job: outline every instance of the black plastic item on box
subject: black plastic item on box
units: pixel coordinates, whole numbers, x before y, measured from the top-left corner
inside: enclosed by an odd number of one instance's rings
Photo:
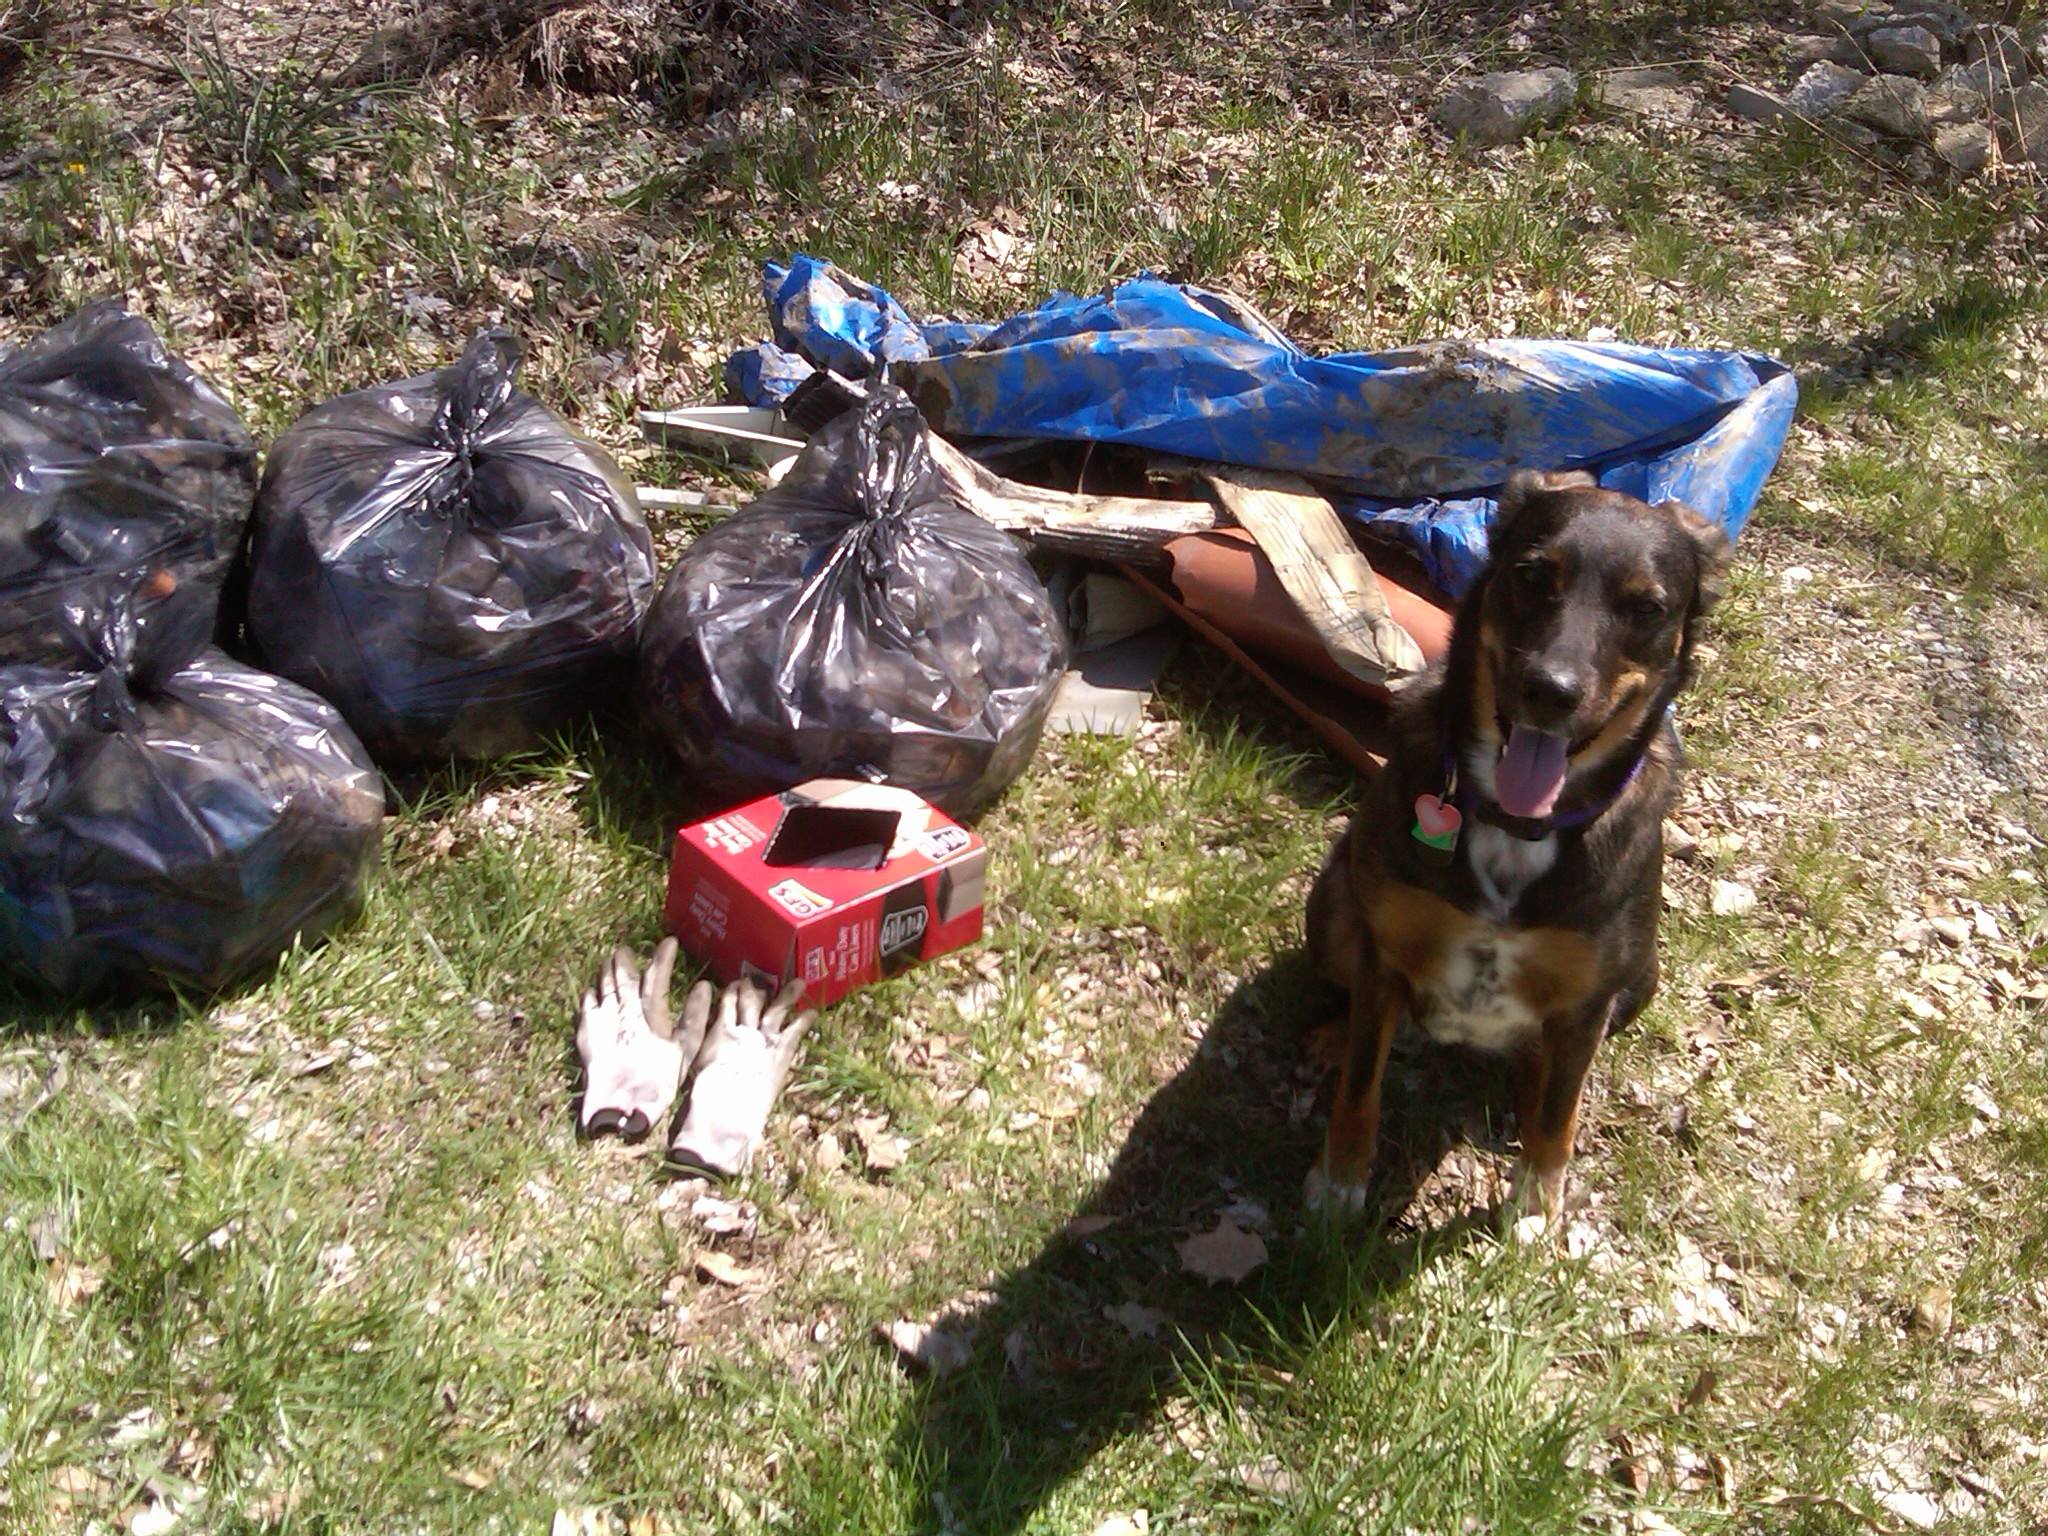
[[[886,861],[902,817],[894,810],[798,805],[786,810],[763,856],[763,863],[772,867],[801,867],[858,870],[879,868]]]

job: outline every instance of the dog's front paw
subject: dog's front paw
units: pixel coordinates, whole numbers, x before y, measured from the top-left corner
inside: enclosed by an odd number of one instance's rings
[[[1307,1208],[1338,1216],[1356,1215],[1365,1209],[1370,1193],[1369,1181],[1355,1182],[1332,1180],[1320,1165],[1310,1170],[1304,1183],[1304,1201]]]
[[[1566,1171],[1563,1167],[1541,1171],[1525,1159],[1517,1164],[1511,1187],[1510,1202],[1513,1211],[1519,1215],[1541,1215],[1548,1218],[1553,1226],[1561,1224],[1565,1215],[1567,1190]]]

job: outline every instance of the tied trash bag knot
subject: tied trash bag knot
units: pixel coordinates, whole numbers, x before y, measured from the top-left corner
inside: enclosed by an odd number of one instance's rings
[[[523,357],[523,348],[509,328],[493,327],[474,337],[453,369],[453,384],[435,416],[433,436],[450,457],[443,488],[435,500],[435,515],[445,519],[460,516],[472,498],[478,445],[492,422],[511,405],[516,392],[515,377]]]

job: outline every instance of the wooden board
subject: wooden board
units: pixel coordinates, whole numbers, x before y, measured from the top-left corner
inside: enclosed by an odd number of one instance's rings
[[[1292,474],[1218,466],[1203,472],[1224,506],[1270,559],[1278,579],[1333,659],[1343,670],[1376,687],[1389,687],[1423,671],[1426,661],[1415,641],[1392,616],[1370,566],[1330,502],[1303,479]]]

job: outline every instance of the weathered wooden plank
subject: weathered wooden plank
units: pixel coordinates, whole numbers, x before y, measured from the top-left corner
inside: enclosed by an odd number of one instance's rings
[[[1380,686],[1393,685],[1425,669],[1421,650],[1391,614],[1370,566],[1330,502],[1301,477],[1280,472],[1217,466],[1203,472],[1224,506],[1251,536],[1274,566],[1276,576],[1340,667],[1364,681]]]

